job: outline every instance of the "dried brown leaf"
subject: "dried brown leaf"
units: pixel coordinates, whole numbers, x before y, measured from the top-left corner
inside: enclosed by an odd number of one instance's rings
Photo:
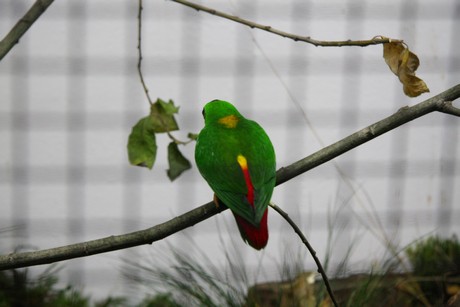
[[[408,47],[401,42],[391,42],[389,43],[383,44],[383,56],[387,64],[392,72],[397,75],[400,81],[403,85],[403,90],[406,95],[410,97],[416,97],[425,92],[430,92],[425,82],[421,79],[415,76],[415,72],[419,66],[420,62],[416,54],[410,51]]]
[[[401,64],[401,55],[405,49],[404,45],[400,43],[386,43],[388,44],[383,44],[383,56],[385,60],[385,61],[391,70],[395,75],[398,75],[399,68]]]
[[[429,90],[424,81],[416,76],[412,74],[400,74],[400,79],[403,84],[403,90],[405,94],[406,95],[410,97],[416,97],[425,92],[429,92]]]

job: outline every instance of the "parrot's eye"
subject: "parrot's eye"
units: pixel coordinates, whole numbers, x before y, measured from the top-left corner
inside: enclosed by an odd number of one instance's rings
[[[204,120],[206,116],[205,114],[205,110],[203,107],[202,113]]]

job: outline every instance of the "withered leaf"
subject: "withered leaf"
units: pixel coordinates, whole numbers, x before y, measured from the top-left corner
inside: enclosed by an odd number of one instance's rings
[[[129,160],[132,165],[146,167],[152,170],[155,160],[157,151],[157,147],[155,133],[153,129],[152,124],[151,118],[148,116],[139,120],[137,124],[133,126],[131,134],[130,133],[127,146],[128,152],[128,156]]]
[[[425,92],[430,92],[425,82],[421,79],[415,76],[415,72],[419,66],[420,62],[416,54],[410,51],[408,47],[401,42],[391,42],[389,43],[383,44],[383,56],[387,64],[392,72],[397,75],[400,81],[403,85],[403,90],[406,95],[410,97],[416,97]]]
[[[178,177],[185,171],[191,168],[191,163],[184,157],[180,151],[179,152],[178,146],[175,142],[171,142],[168,146],[168,155],[169,169],[167,170],[167,174],[170,180],[172,181],[176,179]]]

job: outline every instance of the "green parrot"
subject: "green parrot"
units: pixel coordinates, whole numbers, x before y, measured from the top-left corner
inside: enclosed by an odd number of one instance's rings
[[[213,100],[205,105],[203,112],[205,126],[198,135],[195,151],[195,158],[197,166],[201,174],[215,193],[215,203],[219,205],[219,200],[227,206],[233,213],[243,240],[250,244],[253,248],[260,250],[266,246],[268,239],[267,217],[268,207],[275,185],[276,175],[276,165],[274,148],[267,134],[259,124],[242,116],[234,106],[228,102],[219,100]]]

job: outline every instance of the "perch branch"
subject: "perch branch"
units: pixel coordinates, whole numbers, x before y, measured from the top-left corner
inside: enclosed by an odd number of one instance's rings
[[[392,115],[350,135],[345,138],[322,149],[311,155],[277,171],[277,185],[285,182],[342,154],[406,123],[432,112],[437,111],[457,116],[460,116],[460,110],[452,105],[452,101],[460,97],[460,84],[455,86],[435,96],[417,104],[411,107],[405,106]]]
[[[300,41],[315,45],[315,46],[330,47],[355,46],[366,47],[364,46],[383,44],[393,42],[401,42],[403,41],[380,36],[376,36],[369,40],[353,40],[331,41],[325,41],[314,39],[309,36],[303,36],[297,35],[280,30],[267,25],[263,25],[258,23],[229,14],[198,4],[184,0],[170,0],[172,1],[187,6],[196,10],[205,12],[217,16],[254,28],[255,28],[296,41]]]
[[[126,234],[107,237],[90,241],[54,248],[43,250],[10,254],[0,256],[0,270],[10,269],[50,263],[112,251],[118,250],[141,245],[153,243],[171,235],[176,232],[192,226],[226,209],[222,206],[216,207],[214,202],[210,202],[166,222],[147,229]]]
[[[53,2],[55,0],[37,0],[32,6],[26,13],[15,25],[4,38],[0,42],[0,62],[6,54],[18,43],[20,39],[27,31],[32,25],[46,10]]]
[[[104,238],[66,246],[36,251],[0,255],[0,270],[17,268],[49,263],[118,250],[145,244],[149,244],[167,237],[177,232],[194,225],[219,213],[227,208],[221,206],[217,209],[212,201],[206,204],[163,223],[147,229],[126,234]],[[459,84],[437,95],[411,107],[403,107],[394,114],[359,131],[333,144],[326,147],[311,155],[277,171],[277,186],[350,150],[374,138],[426,114],[437,111],[459,116],[460,109],[454,107],[451,102],[460,97],[460,84]]]
[[[322,277],[328,293],[335,307],[339,306],[338,305],[332,289],[330,285],[329,280],[325,271],[320,261],[316,255],[316,252],[305,237],[300,229],[289,216],[289,215],[274,203],[268,204],[283,217],[290,225],[298,235],[311,254],[317,266],[318,270]]]

